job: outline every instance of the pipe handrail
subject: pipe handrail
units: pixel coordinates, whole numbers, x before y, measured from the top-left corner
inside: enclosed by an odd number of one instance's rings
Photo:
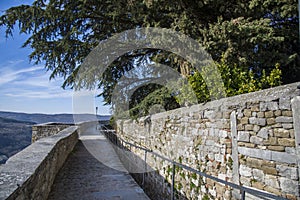
[[[169,162],[173,165],[173,169],[177,166],[197,174],[201,176],[215,181],[239,190],[240,190],[241,194],[241,199],[244,200],[245,198],[245,193],[248,193],[258,197],[264,198],[264,197],[273,199],[278,200],[288,200],[288,199],[269,193],[257,190],[247,187],[230,182],[221,179],[205,173],[195,169],[183,164],[170,159],[157,153],[152,150],[126,141],[121,138],[118,137],[115,130],[111,129],[107,129],[106,127],[101,127],[106,129],[104,130],[100,130],[100,131],[105,133],[105,134],[109,139],[112,143],[113,141],[109,135],[108,137],[106,133],[111,134],[113,134],[116,139],[114,140],[115,144],[119,146],[117,140],[119,140],[126,144],[142,150],[145,151],[145,162],[147,153],[150,153],[160,158]],[[172,188],[171,199],[174,200],[174,193],[175,187],[174,183],[175,177],[175,171],[176,170],[172,170]],[[144,179],[144,175],[143,178]]]

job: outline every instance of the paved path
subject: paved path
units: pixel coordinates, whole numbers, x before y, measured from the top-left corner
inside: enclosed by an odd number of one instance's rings
[[[94,126],[80,133],[80,139],[74,150],[68,158],[66,162],[58,174],[52,187],[52,190],[49,196],[48,200],[130,200],[150,200],[124,168],[111,145],[106,138],[98,132]]]

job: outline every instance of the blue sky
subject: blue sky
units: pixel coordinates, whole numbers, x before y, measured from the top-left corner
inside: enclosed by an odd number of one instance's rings
[[[0,28],[0,111],[7,111],[33,113],[47,113],[51,114],[58,113],[95,113],[95,107],[98,107],[98,114],[110,114],[109,106],[103,106],[103,103],[100,98],[94,98],[95,91],[93,91],[84,98],[82,105],[89,103],[89,108],[78,109],[75,105],[76,109],[73,108],[73,98],[74,94],[72,90],[63,90],[61,86],[63,82],[63,78],[58,78],[50,81],[49,78],[51,72],[47,72],[43,64],[35,65],[29,62],[28,56],[31,52],[31,48],[20,48],[28,36],[26,35],[19,35],[18,31],[16,30],[12,38],[5,38],[4,28]],[[12,6],[23,4],[31,4],[33,0],[0,0],[0,14],[3,14],[3,11]]]

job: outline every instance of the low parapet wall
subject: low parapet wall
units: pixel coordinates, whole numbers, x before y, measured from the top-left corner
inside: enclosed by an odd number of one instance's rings
[[[0,199],[37,199],[42,200],[47,198],[56,175],[68,156],[72,151],[78,140],[78,126],[73,126],[68,128],[67,128],[52,136],[40,139],[29,146],[17,154],[8,159],[5,165],[0,166]]]
[[[32,143],[33,143],[39,139],[54,135],[68,127],[75,125],[73,124],[61,123],[57,123],[52,122],[48,123],[35,125],[32,126]]]
[[[223,180],[271,193],[289,199],[300,200],[299,178],[300,174],[300,90],[296,88],[300,82],[247,94],[231,97],[157,114],[136,120],[120,120],[116,123],[118,136],[124,140],[147,148],[170,159],[188,166]],[[240,199],[240,194],[230,188],[209,179],[201,177],[178,168],[176,172],[174,181],[176,190],[188,199]],[[161,177],[168,182],[172,183],[172,165],[168,162],[149,156],[146,163],[159,175],[153,177],[151,173],[145,177],[145,187],[149,189],[151,197],[162,196],[167,198],[170,194],[169,190]],[[132,150],[143,160],[146,152],[136,149]]]

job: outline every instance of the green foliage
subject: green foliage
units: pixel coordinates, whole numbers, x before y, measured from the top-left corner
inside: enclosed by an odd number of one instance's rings
[[[191,176],[192,179],[196,180],[197,178],[197,174],[196,173],[192,173]]]
[[[253,69],[244,70],[244,68],[236,65],[229,67],[222,58],[221,63],[217,63],[217,67],[223,79],[219,82],[223,82],[225,87],[227,96],[232,96],[240,94],[252,92],[271,87],[278,86],[282,83],[281,80],[281,71],[278,63],[267,75],[266,70],[263,69],[261,73],[255,73]],[[189,81],[200,103],[201,102],[205,102],[210,100],[210,93],[208,90],[203,78],[199,72],[196,73],[189,77]]]
[[[179,105],[174,98],[170,92],[166,87],[162,87],[158,89],[157,89],[151,93],[144,97],[140,103],[136,104],[131,104],[132,108],[129,110],[130,116],[134,118],[143,116],[156,113],[162,112],[162,111],[174,109],[179,107]]]
[[[19,27],[20,33],[30,34],[29,38],[24,45],[33,48],[29,58],[36,63],[44,62],[47,70],[52,71],[50,78],[54,78],[58,76],[64,77],[65,81],[63,87],[74,87],[76,77],[82,63],[88,54],[101,42],[115,34],[130,29],[141,27],[155,27],[168,28],[186,34],[202,44],[216,62],[221,74],[228,96],[249,92],[286,83],[298,81],[300,75],[299,64],[298,13],[296,0],[229,0],[225,2],[221,0],[205,0],[201,1],[183,0],[176,1],[152,0],[117,0],[113,1],[99,0],[78,0],[74,1],[66,0],[35,0],[32,5],[23,5],[8,9],[0,18],[0,27],[6,28],[6,35],[10,36],[15,26]],[[196,71],[182,58],[172,53],[156,49],[139,49],[130,52],[116,59],[104,73],[95,84],[104,91],[99,95],[103,97],[106,104],[112,104],[112,94],[120,79],[129,71],[144,63],[156,62],[166,64],[188,78],[191,87],[178,87],[179,91],[175,94],[164,87],[143,87],[131,98],[129,108],[132,116],[140,116],[148,114],[151,107],[154,112],[176,108],[187,103],[205,102],[220,91],[208,90],[201,73]],[[126,90],[121,90],[122,101],[127,101]],[[196,94],[196,98],[190,94]]]
[[[196,188],[196,186],[191,180],[190,182],[190,188],[192,189]]]
[[[202,199],[205,200],[210,200],[209,196],[206,194],[205,194]]]
[[[230,156],[227,162],[227,165],[231,170],[233,166],[233,160]]]
[[[114,116],[112,116],[109,121],[109,125],[112,127],[116,130],[117,130],[116,121]]]

